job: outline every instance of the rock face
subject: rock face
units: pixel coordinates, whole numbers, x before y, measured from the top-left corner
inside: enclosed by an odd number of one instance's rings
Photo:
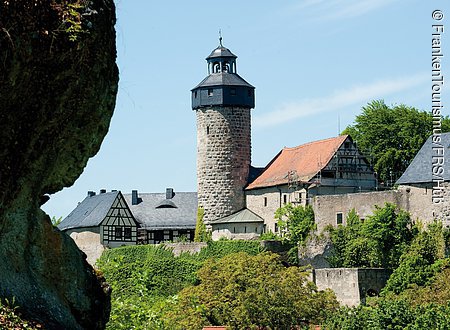
[[[84,255],[70,238],[53,227],[48,216],[39,207],[46,199],[45,194],[53,193],[71,185],[82,172],[89,158],[97,152],[108,128],[115,104],[118,81],[115,44],[115,8],[112,0],[77,1],[73,0],[52,1],[44,0],[20,1],[0,0],[0,298],[13,297],[26,313],[43,322],[48,329],[102,329],[107,321],[110,307],[109,288],[88,264]]]

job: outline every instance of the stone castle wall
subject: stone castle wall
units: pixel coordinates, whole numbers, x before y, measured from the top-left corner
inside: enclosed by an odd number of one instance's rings
[[[203,207],[205,211],[204,222],[208,222],[234,213],[245,207],[245,197],[243,188],[247,185],[251,155],[250,109],[235,107],[216,107],[197,110],[197,164],[198,198],[199,207]]]
[[[392,271],[380,268],[325,268],[321,269],[313,269],[313,279],[319,290],[324,290],[328,288],[335,292],[337,300],[343,305],[352,306],[356,306],[365,300],[367,296],[374,295],[378,295],[383,287],[384,287]]]

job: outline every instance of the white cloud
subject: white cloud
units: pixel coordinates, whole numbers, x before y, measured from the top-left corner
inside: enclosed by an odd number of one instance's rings
[[[259,116],[254,117],[254,126],[259,128],[262,127],[269,127],[279,125],[289,121],[321,113],[329,112],[357,104],[369,102],[374,99],[381,99],[389,95],[399,92],[404,91],[425,83],[429,80],[429,75],[424,73],[393,79],[388,79],[374,82],[368,85],[356,85],[343,90],[339,90],[323,98],[304,100],[297,102],[292,102],[283,104],[273,111]]]

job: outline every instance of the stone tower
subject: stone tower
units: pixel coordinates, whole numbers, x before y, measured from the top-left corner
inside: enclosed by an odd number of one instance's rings
[[[208,76],[192,90],[192,108],[196,111],[197,119],[197,162],[198,204],[205,209],[205,223],[237,212],[245,207],[245,201],[244,188],[247,184],[251,159],[251,121],[250,110],[254,107],[255,101],[254,92],[255,88],[237,74],[236,63],[236,56],[228,49],[223,46],[220,37],[220,45],[206,58],[208,67]]]

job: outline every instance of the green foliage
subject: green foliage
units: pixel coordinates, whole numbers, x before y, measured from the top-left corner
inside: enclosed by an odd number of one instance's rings
[[[233,253],[244,252],[250,255],[255,255],[264,251],[259,241],[232,240],[228,241],[212,241],[208,242],[208,247],[203,249],[197,255],[191,256],[199,260],[205,261],[210,258],[221,258],[225,256]]]
[[[440,222],[434,222],[415,236],[409,246],[401,256],[399,266],[394,271],[382,292],[382,296],[378,298],[369,306],[360,306],[356,308],[343,308],[329,315],[323,325],[323,329],[412,329],[416,330],[423,329],[448,329],[450,324],[450,259],[443,259],[445,246],[444,231]]]
[[[426,284],[433,280],[436,273],[440,271],[445,267],[444,254],[445,245],[442,223],[434,222],[428,226],[427,230],[421,231],[413,241],[410,247],[400,258],[400,265],[394,271],[383,290],[384,295],[390,292],[398,294],[413,284],[421,286]]]
[[[42,325],[34,321],[30,321],[25,319],[21,314],[18,307],[15,304],[14,298],[11,302],[7,299],[3,300],[5,301],[0,300],[0,329],[31,329],[29,330],[38,329],[43,329]]]
[[[203,221],[204,215],[204,209],[202,208],[198,208],[197,215],[196,225],[194,237],[194,241],[197,242],[206,242],[211,240],[211,233],[207,231],[206,227]]]
[[[53,2],[52,7],[61,19],[62,23],[56,31],[53,31],[54,34],[63,33],[66,35],[71,42],[75,42],[84,34],[90,33],[87,27],[91,23],[83,21],[83,15],[88,8],[86,0],[82,0],[70,1],[66,0],[59,3]]]
[[[260,235],[259,239],[262,240],[281,240],[281,237],[275,233],[274,233],[270,230],[267,232],[265,232]]]
[[[276,210],[275,217],[278,221],[278,226],[282,235],[282,237],[290,241],[294,244],[303,244],[311,231],[316,228],[314,220],[314,212],[311,205],[308,205],[304,207],[302,205],[294,206],[290,203]]]
[[[354,308],[343,307],[336,312],[330,314],[322,325],[322,329],[327,330],[363,330],[370,329],[375,330],[396,329],[401,330],[448,329],[450,322],[450,302],[441,305],[432,303],[422,305],[414,306],[403,300],[381,300],[374,306],[361,306]]]
[[[256,329],[261,326],[273,329],[288,329],[295,325],[302,325],[322,320],[326,311],[336,309],[337,305],[334,295],[329,291],[317,291],[315,285],[307,280],[307,274],[297,267],[285,268],[280,262],[279,256],[271,253],[264,253],[253,256],[243,253],[229,255],[219,260],[212,259],[208,260],[198,273],[201,284],[186,288],[179,294],[173,309],[166,314],[167,329],[200,329],[206,325],[226,325],[233,329]]]
[[[185,287],[198,283],[197,272],[208,258],[219,258],[228,254],[243,251],[254,256],[262,251],[259,241],[228,241],[214,242],[210,241],[206,248],[201,249],[201,253],[192,255],[185,253],[176,258],[171,251],[162,245],[156,246],[150,245],[128,246],[107,250],[102,255],[97,264],[112,288],[112,309],[108,329],[165,329],[162,318],[166,311],[171,309],[176,299],[176,294]]]
[[[363,224],[354,210],[351,211],[347,217],[347,225],[336,228],[328,228],[334,249],[329,261],[332,267],[377,267],[394,268],[398,266],[400,257],[412,240],[417,234],[417,227],[412,224],[409,214],[403,211],[398,211],[394,205],[387,202],[383,208],[377,206],[372,216],[368,217]]]
[[[373,159],[373,165],[381,180],[387,183],[393,183],[405,170],[428,137],[432,134],[432,114],[427,111],[420,111],[414,108],[402,104],[389,107],[381,99],[370,103],[362,108],[362,113],[356,117],[354,125],[348,126],[343,132],[343,134],[348,134],[358,143],[358,147]],[[448,116],[443,118],[442,125],[442,132],[448,132],[450,129],[450,119]]]
[[[60,224],[62,220],[62,216],[58,218],[55,217],[57,216],[53,216],[51,219],[52,224],[55,228],[56,227]]]

